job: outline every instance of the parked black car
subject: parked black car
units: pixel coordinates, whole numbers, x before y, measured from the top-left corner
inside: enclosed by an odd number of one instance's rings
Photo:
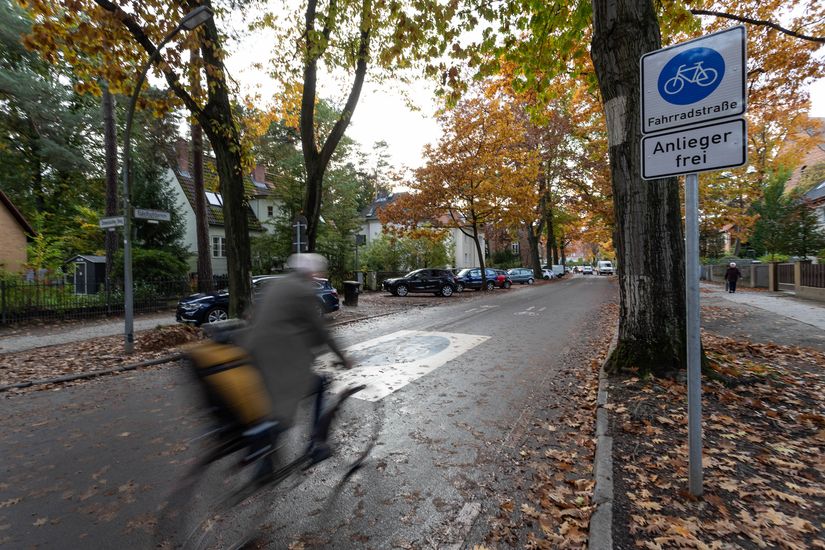
[[[456,277],[456,281],[458,286],[458,290],[471,289],[480,290],[482,286],[481,268],[468,268],[460,271]],[[494,289],[497,284],[497,274],[493,268],[485,268],[486,276],[486,288],[490,290]]]
[[[229,291],[225,289],[213,292],[193,294],[180,300],[176,312],[176,318],[177,322],[191,323],[197,326],[206,323],[212,323],[228,319],[229,297]],[[319,313],[330,313],[339,309],[340,305],[338,294],[327,279],[316,278],[314,282],[316,286],[316,292]],[[284,275],[266,275],[252,277],[252,294],[253,304],[259,299],[266,285],[275,283]]]
[[[387,279],[382,282],[382,288],[386,291],[398,296],[405,296],[409,293],[430,293],[447,297],[453,294],[457,289],[456,281],[451,271],[442,269],[419,269],[411,272],[402,277]]]

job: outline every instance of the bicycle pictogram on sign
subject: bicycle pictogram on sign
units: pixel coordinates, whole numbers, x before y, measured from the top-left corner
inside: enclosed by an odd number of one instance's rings
[[[725,62],[722,56],[716,51],[709,48],[700,47],[687,50],[673,57],[664,67],[661,71],[658,78],[658,88],[660,96],[667,102],[677,105],[688,105],[702,100],[714,92],[721,82],[725,73]]]

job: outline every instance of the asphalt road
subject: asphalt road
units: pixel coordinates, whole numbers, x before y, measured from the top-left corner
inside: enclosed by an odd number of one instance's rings
[[[537,416],[552,417],[555,404],[564,401],[571,362],[597,350],[574,350],[586,344],[588,332],[599,326],[598,308],[615,298],[612,282],[595,276],[581,276],[552,284],[492,292],[489,298],[388,316],[343,326],[336,333],[360,365],[346,374],[348,381],[365,381],[369,386],[362,400],[353,400],[343,424],[339,446],[342,456],[355,448],[375,419],[381,419],[381,436],[369,462],[336,492],[332,492],[343,470],[341,458],[332,459],[287,482],[288,491],[261,495],[263,536],[271,548],[285,548],[296,540],[310,547],[365,548],[460,547],[484,537],[487,515],[495,513],[494,491],[516,490],[524,480],[508,478],[508,465]],[[2,398],[0,421],[0,546],[52,548],[137,548],[150,546],[156,510],[199,446],[185,444],[204,431],[187,378],[181,368],[173,366],[94,380],[79,386]]]

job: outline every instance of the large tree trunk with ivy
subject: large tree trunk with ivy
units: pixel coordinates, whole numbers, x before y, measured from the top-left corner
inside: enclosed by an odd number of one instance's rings
[[[115,119],[114,99],[107,86],[103,85],[102,106],[104,129],[105,183],[106,194],[105,212],[106,216],[113,216],[117,214],[118,203],[117,152],[117,139]],[[118,235],[116,231],[106,230],[104,240],[104,245],[106,261],[105,270],[105,281],[107,289],[109,289],[114,268],[114,260],[118,247]]]
[[[615,215],[614,243],[617,254],[620,296],[619,343],[608,361],[612,372],[635,366],[643,374],[666,375],[685,367],[686,346],[685,335],[684,247],[678,183],[676,177],[643,182],[640,176],[640,117],[639,60],[642,54],[662,47],[659,26],[651,0],[593,0],[594,31],[591,52],[604,104],[608,129],[609,154]]]

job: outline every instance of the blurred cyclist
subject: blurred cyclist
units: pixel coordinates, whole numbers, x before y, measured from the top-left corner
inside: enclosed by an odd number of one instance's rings
[[[284,430],[292,426],[299,401],[312,394],[316,395],[313,419],[313,428],[309,451],[316,462],[326,458],[331,454],[327,442],[319,439],[316,429],[323,408],[323,394],[328,382],[326,378],[315,373],[311,368],[320,347],[325,345],[340,357],[344,368],[350,368],[351,364],[327,329],[324,320],[318,312],[318,300],[315,293],[314,277],[323,277],[327,269],[327,261],[322,255],[311,253],[290,255],[287,264],[291,271],[287,276],[267,286],[262,299],[255,307],[251,324],[243,343],[260,371],[272,402],[273,416]],[[259,473],[272,467],[267,462]]]

